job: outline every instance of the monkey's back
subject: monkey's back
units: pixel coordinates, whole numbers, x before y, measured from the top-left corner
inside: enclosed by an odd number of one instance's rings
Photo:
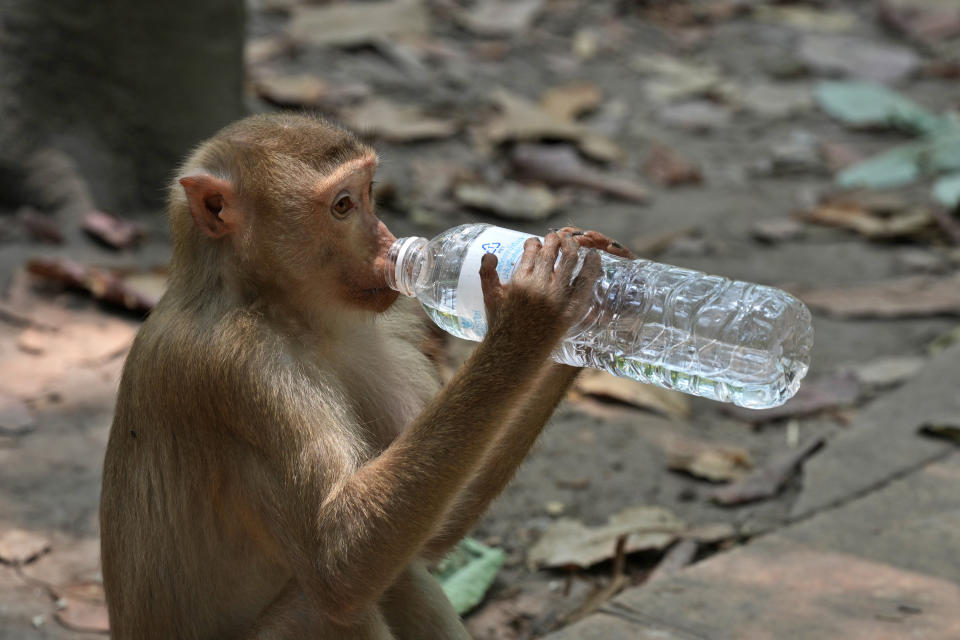
[[[231,636],[248,626],[290,577],[269,546],[269,536],[257,534],[261,518],[241,499],[243,475],[260,472],[249,448],[229,435],[228,415],[217,406],[229,399],[215,395],[217,377],[223,375],[202,342],[188,343],[194,335],[188,319],[159,307],[141,329],[128,356],[118,394],[116,409],[106,452],[100,516],[103,574],[114,638],[206,638]]]

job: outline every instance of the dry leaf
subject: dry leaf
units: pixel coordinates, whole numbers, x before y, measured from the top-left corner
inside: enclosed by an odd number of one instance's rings
[[[492,98],[498,109],[499,113],[479,129],[480,136],[491,144],[496,145],[509,141],[518,141],[563,140],[576,143],[582,152],[592,158],[606,162],[619,160],[623,155],[622,150],[611,140],[571,120],[560,118],[547,111],[542,106],[501,88],[493,93]]]
[[[785,118],[810,110],[813,105],[813,98],[809,87],[778,84],[756,83],[742,89],[739,99],[744,108],[759,116],[772,119]]]
[[[550,115],[560,120],[573,121],[581,115],[595,109],[602,103],[603,93],[595,84],[584,82],[579,82],[549,89],[542,94],[540,101],[541,108]]]
[[[547,529],[537,543],[530,548],[527,554],[528,565],[532,567],[577,567],[586,568],[613,557],[617,540],[622,535],[628,535],[625,549],[626,553],[648,550],[662,549],[678,538],[685,525],[672,513],[662,507],[629,507],[610,517],[607,524],[597,527],[589,527],[576,520],[565,518],[558,520]]]
[[[689,161],[676,151],[662,144],[653,143],[648,151],[643,167],[645,172],[652,182],[665,186],[672,186],[686,184],[697,184],[701,182],[703,177],[700,168],[695,164]]]
[[[960,35],[960,6],[953,0],[880,0],[878,8],[878,17],[883,24],[920,42],[931,44]]]
[[[362,83],[355,83],[331,86],[318,77],[309,73],[290,75],[270,74],[260,74],[253,82],[254,89],[261,98],[273,104],[283,107],[304,107],[325,110],[334,110],[345,105],[356,103],[368,97],[371,92],[369,86]]]
[[[511,160],[515,169],[522,175],[530,179],[557,186],[569,185],[593,189],[622,199],[637,202],[645,202],[648,198],[647,190],[634,181],[616,177],[603,173],[584,163],[573,148],[567,145],[543,145],[519,144],[514,147],[511,154]]]
[[[32,207],[24,206],[17,210],[16,215],[18,219],[31,236],[35,239],[53,244],[63,244],[64,237],[55,218]]]
[[[456,200],[463,205],[489,212],[503,218],[515,220],[541,220],[547,218],[557,211],[561,201],[548,189],[540,185],[525,185],[513,182],[505,182],[494,187],[482,184],[470,183],[462,183],[456,186],[454,193]]]
[[[731,523],[722,522],[708,524],[700,525],[694,525],[683,532],[683,538],[694,540],[701,544],[710,545],[721,543],[731,539],[737,536],[737,530]]]
[[[834,316],[845,317],[901,318],[940,315],[960,315],[960,275],[955,274],[948,276],[917,276],[890,280],[867,285],[818,289],[792,288],[791,292],[812,308]]]
[[[58,599],[65,606],[56,612],[56,619],[64,626],[75,631],[101,633],[109,633],[109,623],[108,612],[102,585],[100,582],[87,581],[56,588]]]
[[[251,67],[257,66],[283,55],[290,53],[293,48],[292,44],[286,37],[278,36],[264,36],[258,37],[248,38],[244,46],[244,62],[246,66]]]
[[[426,116],[418,106],[398,105],[384,99],[374,98],[346,112],[343,117],[351,127],[361,132],[392,142],[410,142],[451,137],[459,131],[460,125],[454,121]]]
[[[0,561],[8,564],[17,565],[27,564],[50,550],[51,546],[50,542],[46,537],[39,534],[20,529],[8,529],[0,535]]]
[[[707,96],[713,97],[735,96],[737,92],[732,84],[725,82],[716,67],[692,64],[667,55],[652,55],[645,53],[634,58],[630,63],[631,68],[645,75],[652,75],[653,79],[647,81],[644,85],[644,91],[647,98],[658,104],[665,104],[684,99]]]
[[[35,355],[43,354],[47,348],[49,340],[49,332],[40,330],[33,327],[29,327],[20,333],[17,340],[17,348],[24,352]]]
[[[654,411],[670,417],[687,418],[690,412],[688,396],[680,392],[613,375],[596,369],[585,369],[577,378],[576,389],[582,393],[603,398],[611,399],[640,408]]]
[[[484,36],[508,36],[520,33],[528,29],[544,7],[545,0],[479,0],[472,4],[471,8],[457,13],[455,17],[461,26],[474,34]]]
[[[156,305],[157,298],[137,290],[126,282],[118,272],[84,265],[67,258],[33,258],[27,264],[27,272],[53,282],[65,287],[85,291],[96,299],[112,305],[119,306],[136,313],[146,313]]]
[[[758,240],[768,243],[775,243],[789,241],[803,236],[806,230],[802,224],[791,218],[784,217],[758,221],[751,226],[751,235]]]
[[[751,423],[761,423],[786,418],[809,416],[826,410],[852,406],[859,398],[862,391],[861,384],[851,372],[840,372],[835,374],[812,381],[805,381],[795,395],[782,405],[768,409],[755,410],[729,405],[724,406],[723,410],[732,416]]]
[[[854,202],[837,201],[824,203],[811,210],[797,214],[800,219],[817,224],[847,229],[871,239],[911,238],[934,228],[936,222],[930,211],[922,208],[917,208],[901,213],[884,217]]]
[[[657,115],[658,119],[665,125],[695,133],[704,133],[717,129],[725,128],[730,122],[732,114],[729,108],[709,101],[701,100],[669,105],[661,108]]]
[[[697,235],[698,231],[695,227],[688,227],[646,236],[640,236],[635,238],[630,242],[630,246],[635,254],[640,257],[651,259],[669,249],[675,244],[680,241]]]
[[[663,441],[668,460],[667,465],[670,470],[687,472],[692,476],[713,482],[725,482],[738,479],[746,475],[752,465],[749,454],[744,448],[727,445],[720,445],[682,437],[671,434]]]
[[[905,47],[883,44],[857,37],[813,34],[803,37],[798,54],[801,60],[815,72],[825,75],[843,74],[862,79],[880,82],[892,82],[908,76],[916,70],[919,65],[920,59],[913,51]]]
[[[766,499],[777,495],[790,478],[796,474],[804,461],[824,445],[825,439],[821,437],[810,440],[804,445],[781,453],[772,457],[767,463],[757,468],[742,480],[714,490],[710,496],[713,501],[722,505],[734,505]]]
[[[114,249],[122,249],[130,247],[140,241],[145,235],[144,229],[140,225],[100,211],[90,211],[83,218],[83,229],[93,237]]]
[[[906,356],[885,358],[853,366],[848,368],[863,385],[874,388],[885,388],[897,385],[909,379],[919,372],[927,364],[927,358]]]
[[[429,15],[421,2],[414,0],[398,0],[386,2],[340,3],[321,6],[299,6],[294,8],[289,28],[290,37],[294,42],[305,45],[350,47],[370,44],[382,38],[401,35],[423,35],[429,32]]]

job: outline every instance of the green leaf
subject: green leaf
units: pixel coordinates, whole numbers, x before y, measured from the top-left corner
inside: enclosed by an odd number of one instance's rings
[[[954,173],[940,178],[933,186],[933,194],[936,200],[948,208],[952,209],[960,206],[960,173]]]
[[[920,177],[920,166],[929,151],[929,141],[920,141],[899,146],[886,152],[879,154],[850,167],[838,174],[836,180],[839,185],[846,187],[892,188],[910,184]]]
[[[955,132],[950,131],[944,134],[936,136],[930,153],[929,164],[930,168],[935,171],[960,171],[960,126]]]
[[[831,116],[849,125],[856,127],[898,127],[914,133],[927,134],[941,129],[947,126],[947,119],[936,115],[924,109],[901,94],[879,84],[864,82],[822,82],[816,88],[815,95],[820,107]]]
[[[505,555],[502,550],[490,547],[470,538],[464,538],[437,566],[432,572],[439,580],[444,591],[458,613],[462,615],[480,603],[499,571],[504,561]]]

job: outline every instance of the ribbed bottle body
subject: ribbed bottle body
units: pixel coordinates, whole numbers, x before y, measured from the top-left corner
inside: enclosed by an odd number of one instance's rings
[[[602,253],[602,273],[593,289],[593,303],[587,313],[569,332],[554,354],[556,361],[577,366],[589,366],[648,383],[746,407],[763,408],[779,405],[795,393],[808,367],[813,335],[810,313],[800,301],[784,291],[645,260],[629,260]],[[414,293],[430,317],[442,328],[457,337],[481,341],[486,330],[479,287],[479,259],[486,251],[498,253],[500,279],[507,282],[528,235],[477,223],[453,228],[407,253],[397,269],[407,284],[407,293]]]

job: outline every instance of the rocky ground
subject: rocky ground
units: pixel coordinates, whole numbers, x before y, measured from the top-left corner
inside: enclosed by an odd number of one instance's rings
[[[382,217],[396,235],[432,235],[457,223],[481,221],[538,233],[568,224],[601,230],[647,258],[792,290],[813,309],[816,336],[811,368],[799,395],[780,409],[757,414],[600,375],[584,375],[509,488],[473,534],[476,539],[505,551],[504,565],[483,602],[466,616],[473,635],[482,639],[559,638],[952,638],[960,636],[960,472],[957,380],[960,375],[960,221],[951,211],[960,197],[960,126],[943,114],[960,109],[960,11],[951,0],[776,2],[721,0],[696,2],[535,0],[458,2],[451,0],[303,5],[293,0],[261,0],[251,5],[248,99],[252,111],[292,108],[321,111],[369,134],[382,155],[378,192]],[[96,516],[102,456],[124,353],[153,297],[160,291],[170,243],[162,214],[154,211],[109,212],[146,232],[138,241],[117,220],[54,217],[26,208],[0,214],[0,638],[102,638],[105,621],[99,584]],[[451,338],[444,347],[451,368],[471,347]],[[882,164],[870,158],[894,149]]]

